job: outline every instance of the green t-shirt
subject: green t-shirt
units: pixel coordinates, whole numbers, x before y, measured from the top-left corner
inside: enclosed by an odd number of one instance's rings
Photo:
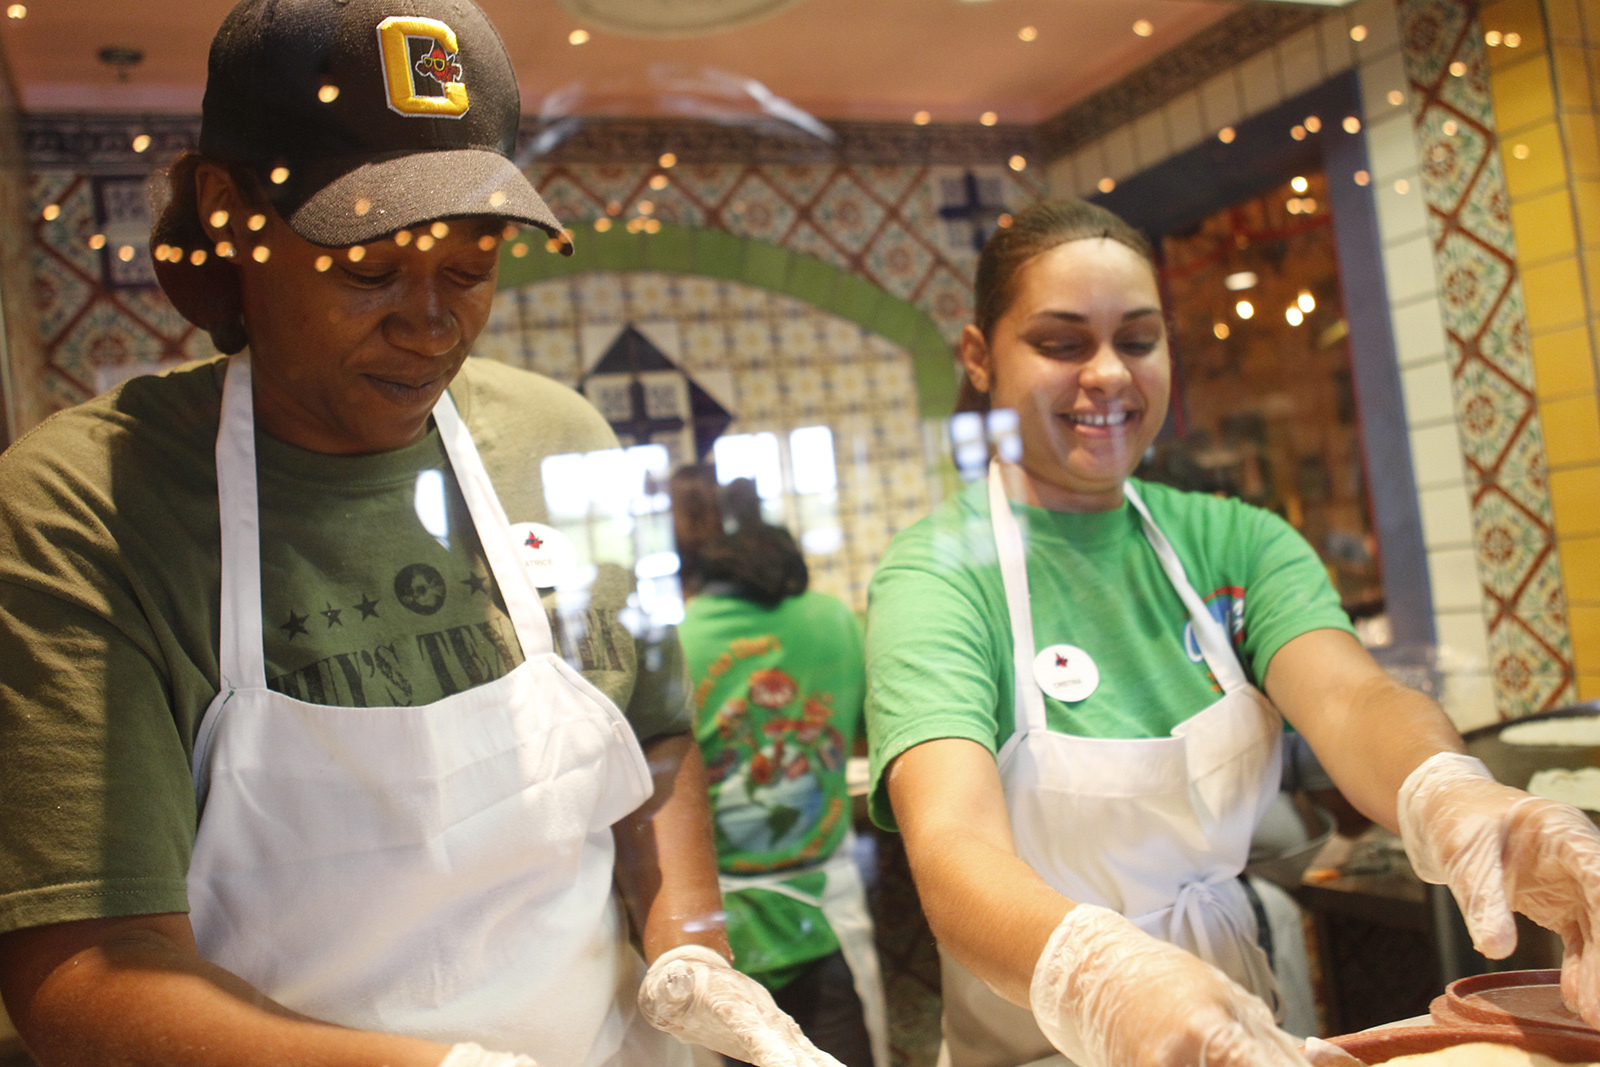
[[[761,873],[810,864],[834,853],[851,822],[844,767],[860,727],[864,683],[862,639],[856,616],[836,597],[808,590],[770,609],[738,597],[706,594],[691,599],[679,631],[693,687],[696,735],[708,766],[720,868],[731,875]],[[773,988],[782,988],[804,964],[835,952],[840,944],[819,909],[776,892],[754,889],[726,895],[727,931],[739,968]],[[791,884],[802,892],[819,896],[825,880],[818,871],[798,876]]]
[[[895,757],[918,743],[943,738],[968,738],[996,753],[1014,731],[1013,642],[991,526],[986,481],[979,480],[894,538],[869,587],[867,654],[869,685],[866,713],[871,750],[871,814],[880,827],[895,828],[882,773]],[[1079,736],[1123,738],[1159,737],[1218,699],[1221,693],[1194,641],[1187,612],[1145,537],[1132,505],[1101,513],[1064,513],[1012,503],[1027,549],[1027,569],[1036,649],[1064,643],[1086,650],[1099,668],[1100,684],[1086,699],[1070,704],[1044,697],[1049,728]],[[1134,481],[1158,527],[1173,545],[1194,588],[1229,632],[1246,674],[1259,685],[1274,654],[1292,638],[1319,628],[1353,631],[1318,557],[1292,527],[1274,514],[1240,502]]]
[[[190,762],[200,719],[218,689],[219,534],[214,451],[225,361],[212,360],[140,379],[50,419],[0,455],[0,812],[0,931],[76,919],[187,910],[185,879],[196,821]],[[422,704],[502,676],[523,657],[436,430],[418,443],[395,452],[359,457],[320,456],[257,433],[262,555],[264,650],[270,687],[313,703],[366,706]],[[581,397],[555,382],[490,361],[470,359],[450,389],[512,523],[546,521],[540,462],[544,456],[616,447],[608,425]],[[633,585],[626,566],[602,565],[583,614],[558,620],[552,596],[545,600],[560,651],[624,710],[641,740],[689,729],[681,654],[674,640],[646,649],[617,620]]]

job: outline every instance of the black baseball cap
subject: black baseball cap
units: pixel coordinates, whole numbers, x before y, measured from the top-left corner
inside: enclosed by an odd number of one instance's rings
[[[472,0],[243,0],[228,14],[211,45],[199,148],[204,157],[249,166],[277,211],[298,235],[325,247],[361,244],[431,219],[479,215],[501,216],[559,234],[562,225],[511,159],[521,110],[512,63],[496,30]]]

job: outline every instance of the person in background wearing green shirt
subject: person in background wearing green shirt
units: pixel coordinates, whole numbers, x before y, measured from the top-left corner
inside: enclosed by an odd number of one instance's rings
[[[1479,951],[1501,959],[1515,946],[1514,908],[1564,937],[1563,996],[1590,1024],[1600,1024],[1600,956],[1591,946],[1600,900],[1600,836],[1583,812],[1494,783],[1433,700],[1392,682],[1355,638],[1315,554],[1281,518],[1235,501],[1181,492],[1131,477],[1167,417],[1172,369],[1153,255],[1143,236],[1104,208],[1079,201],[1033,206],[991,237],[977,266],[976,321],[960,338],[968,390],[1002,435],[988,474],[893,541],[869,587],[867,711],[875,820],[902,831],[914,878],[942,954],[946,1056],[952,1067],[1015,1067],[1058,1051],[1080,1067],[1287,1067],[1304,1062],[1295,1042],[1274,1025],[1275,984],[1240,877],[1254,826],[1278,789],[1282,720],[1302,733],[1340,791],[1366,815],[1400,834],[1420,877],[1452,888]]]
[[[849,607],[833,596],[808,589],[808,569],[790,533],[763,521],[753,481],[738,478],[720,493],[706,470],[687,468],[673,478],[674,510],[689,602],[679,633],[690,673],[696,737],[707,760],[728,934],[737,967],[761,981],[817,1045],[850,1067],[888,1067],[885,1001],[861,877],[856,868],[844,766],[860,729],[864,674],[860,627]]]
[[[491,310],[502,240],[526,224],[566,241],[560,224],[513,161],[521,99],[500,37],[471,0],[243,0],[212,43],[198,150],[174,164],[151,252],[172,302],[226,354],[128,384],[48,420],[0,456],[0,996],[29,1050],[44,1067],[666,1067],[687,1062],[690,1042],[773,1067],[835,1067],[726,955],[703,765],[692,737],[676,644],[638,642],[619,622],[632,576],[616,562],[601,568],[581,618],[555,620],[535,577],[555,557],[540,484],[545,456],[618,447],[602,416],[570,390],[535,375],[467,357]]]

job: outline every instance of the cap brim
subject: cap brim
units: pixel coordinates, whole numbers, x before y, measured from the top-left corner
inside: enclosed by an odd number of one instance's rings
[[[362,244],[429,220],[467,216],[495,216],[539,227],[554,237],[561,232],[561,224],[525,177],[510,160],[496,152],[477,148],[414,153],[357,167],[324,186],[285,218],[298,235],[313,243],[334,248]]]

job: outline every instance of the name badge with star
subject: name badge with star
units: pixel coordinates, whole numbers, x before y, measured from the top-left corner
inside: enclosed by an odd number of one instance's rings
[[[1067,644],[1056,644],[1047,647],[1038,653],[1033,664],[1033,673],[1036,681],[1045,694],[1065,703],[1074,703],[1086,699],[1097,689],[1100,679],[1099,670],[1091,656],[1083,649]]]
[[[511,525],[511,531],[517,553],[536,588],[552,588],[575,573],[577,568],[577,555],[575,547],[567,535],[551,526],[541,523],[526,522]]]

